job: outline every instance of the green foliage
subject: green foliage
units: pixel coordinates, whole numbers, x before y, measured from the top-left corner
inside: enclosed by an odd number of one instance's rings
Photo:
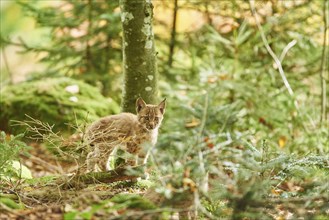
[[[191,105],[181,104],[183,96],[177,95],[173,96],[171,103],[179,109],[174,111],[168,110],[167,120],[164,121],[163,133],[160,137],[160,146],[152,154],[153,165],[158,165],[156,169],[159,176],[170,176],[170,179],[164,179],[156,185],[156,191],[168,199],[164,204],[173,204],[177,208],[183,201],[186,206],[194,204],[199,211],[200,216],[208,216],[239,219],[243,217],[258,218],[271,218],[266,210],[258,208],[266,206],[274,208],[276,204],[271,204],[272,198],[283,199],[297,197],[302,201],[307,201],[309,197],[327,195],[329,189],[327,184],[320,188],[316,186],[318,182],[327,182],[329,156],[325,155],[319,155],[310,149],[307,153],[303,153],[303,149],[292,153],[275,143],[265,140],[254,143],[255,134],[261,131],[261,126],[252,125],[253,130],[248,132],[244,127],[246,118],[250,118],[240,98],[233,103],[217,104],[225,101],[224,93],[219,92],[222,87],[208,89],[202,97],[196,95],[198,90],[190,90],[189,97],[185,97]],[[272,191],[282,189],[286,183],[293,185],[299,190],[286,189],[276,195]],[[323,214],[324,205],[319,205],[313,215]],[[197,197],[191,198],[191,192],[197,193],[202,204],[194,203]],[[303,208],[308,210],[312,209],[314,205],[306,204]],[[262,138],[268,138],[264,133],[260,133]],[[313,183],[309,185],[304,184],[309,181]],[[324,202],[329,199],[325,196]],[[194,124],[189,121],[194,120]],[[327,153],[329,148],[325,148]]]
[[[0,179],[22,178],[23,178],[27,179],[32,178],[31,173],[25,166],[20,163],[21,162],[16,161],[19,156],[19,153],[26,151],[28,147],[25,143],[21,141],[23,134],[20,134],[16,136],[12,135],[6,135],[6,133],[2,131],[1,130],[0,137],[0,150],[1,154],[0,155]]]
[[[5,166],[7,166],[9,162],[17,158],[17,156],[19,152],[22,148],[26,146],[26,145],[24,142],[20,141],[20,138],[24,135],[22,134],[15,136],[12,135],[8,137],[5,132],[1,131],[0,135],[0,148],[1,152],[3,152],[0,156],[0,169],[3,170]]]
[[[118,194],[112,198],[93,205],[89,208],[85,210],[81,211],[72,211],[68,212],[64,215],[64,219],[77,219],[75,218],[84,219],[92,219],[96,216],[106,216],[107,219],[112,215],[116,215],[120,212],[120,219],[135,219],[143,217],[143,212],[137,214],[131,211],[148,211],[153,210],[157,207],[153,203],[144,198],[139,195],[129,194]]]
[[[18,178],[26,179],[30,179],[32,178],[32,174],[30,170],[24,165],[19,162],[19,161],[13,160],[10,166],[11,167],[10,170],[13,171],[14,176]]]
[[[175,78],[180,81],[172,85],[163,84],[163,90],[171,96],[170,89],[184,93],[200,93],[201,88],[206,91],[212,88],[214,96],[211,108],[223,108],[234,102],[238,106],[240,119],[236,128],[241,132],[248,131],[258,143],[265,139],[271,147],[279,146],[286,147],[291,151],[297,150],[307,153],[312,145],[315,151],[323,153],[329,150],[327,127],[322,128],[318,123],[320,107],[319,102],[319,85],[318,75],[313,74],[319,70],[322,46],[317,43],[315,37],[309,37],[305,30],[297,28],[289,16],[294,17],[294,13],[289,13],[282,17],[268,16],[263,28],[274,52],[280,57],[289,42],[296,40],[297,44],[289,50],[282,61],[283,68],[294,92],[294,96],[289,95],[282,81],[281,77],[273,60],[266,50],[260,37],[259,31],[246,21],[235,20],[238,24],[238,28],[227,34],[222,34],[218,31],[216,26],[206,25],[194,32],[187,34],[190,43],[186,43],[186,35],[178,37],[177,43],[182,49],[177,49],[181,58],[176,60],[174,68]],[[320,10],[321,4],[306,2],[291,10],[297,10],[299,16],[305,18],[310,12],[308,8],[309,4]],[[317,20],[322,15],[318,13],[313,15],[311,19]],[[236,6],[239,12],[244,13],[247,8]],[[307,30],[313,33],[317,30],[313,27]],[[189,101],[187,97],[178,97],[183,101]],[[280,145],[279,142],[285,142],[284,146]],[[188,62],[190,56],[193,62]],[[230,112],[229,108],[223,111]],[[287,10],[283,8],[277,7],[281,10]],[[231,9],[234,4],[229,4]],[[216,121],[224,121],[224,118]]]
[[[110,199],[110,201],[122,205],[122,207],[126,208],[143,209],[141,210],[149,209],[153,209],[157,207],[149,201],[145,199],[138,195],[128,194],[119,194]]]
[[[25,127],[19,126],[10,127],[16,123],[12,120],[19,121],[25,121],[30,119],[25,114],[33,118],[47,123],[51,126],[55,125],[54,132],[59,130],[66,131],[71,128],[68,124],[73,125],[77,124],[80,125],[87,122],[109,114],[116,113],[119,111],[119,106],[113,100],[104,98],[97,89],[83,82],[67,78],[54,78],[37,81],[25,82],[10,86],[5,87],[1,92],[2,99],[0,101],[1,109],[0,118],[2,130],[14,132],[20,132],[24,131]]]
[[[50,28],[52,35],[52,41],[47,44],[29,45],[28,42],[22,45],[26,52],[30,51],[43,52],[47,55],[41,59],[48,64],[51,72],[55,72],[56,74],[75,75],[91,84],[100,86],[103,93],[113,96],[113,91],[118,90],[117,85],[118,72],[121,69],[116,60],[121,59],[121,40],[119,34],[121,30],[120,19],[120,14],[117,1],[64,1],[58,3],[41,5],[28,1],[18,1],[26,15],[33,17],[38,25],[43,28]]]
[[[136,195],[123,194],[102,202],[98,202],[85,209],[74,209],[65,215],[66,219],[90,219],[96,216],[121,214],[127,218],[139,217],[152,211],[165,218],[175,211],[184,211],[190,207],[196,208],[200,218],[248,219],[285,219],[290,212],[293,218],[321,219],[328,215],[329,187],[328,183],[329,169],[329,128],[327,122],[321,124],[319,118],[321,102],[319,72],[323,47],[320,36],[324,30],[322,19],[322,1],[267,1],[257,2],[256,6],[266,38],[275,54],[280,58],[286,76],[295,95],[289,95],[276,66],[265,47],[251,16],[249,2],[235,1],[179,1],[179,11],[196,9],[210,19],[201,28],[185,33],[177,33],[173,65],[169,68],[166,63],[168,42],[165,34],[157,34],[156,45],[159,52],[158,66],[161,74],[159,84],[162,96],[167,96],[168,105],[156,149],[152,152],[150,160],[154,174],[151,178],[155,183],[151,186],[162,200],[156,206]],[[102,83],[104,93],[118,95],[117,73],[121,71],[120,32],[120,18],[116,2],[100,1],[63,1],[62,8],[52,6],[40,8],[30,3],[21,3],[26,12],[33,16],[41,27],[51,27],[53,39],[50,45],[31,45],[23,42],[22,46],[28,51],[47,52],[44,59],[57,74],[71,74],[94,84]],[[21,112],[31,112],[30,108],[20,108],[26,104],[33,104],[42,93],[43,112],[35,118],[52,123],[73,122],[74,109],[78,108],[77,120],[84,120],[87,112],[92,111],[94,116],[88,116],[91,120],[110,111],[100,105],[106,100],[100,97],[94,88],[84,102],[88,107],[83,109],[68,100],[73,95],[60,93],[67,86],[77,82],[58,87],[46,81],[44,86],[29,83],[22,89],[6,87],[3,91],[10,90],[10,98],[15,100],[24,97],[18,104],[1,114],[13,113],[10,117],[22,116]],[[214,22],[231,18],[230,31],[224,33],[222,27]],[[8,46],[9,40],[2,39],[2,43]],[[292,42],[296,42],[290,49],[286,47]],[[6,102],[1,101],[1,106],[7,106]],[[48,109],[49,104],[54,104],[54,108]],[[34,96],[25,96],[32,91]],[[84,99],[77,95],[79,101]]]
[[[0,205],[3,206],[4,206],[10,209],[23,209],[24,207],[24,205],[20,203],[18,204],[14,201],[11,199],[10,198],[0,197]]]

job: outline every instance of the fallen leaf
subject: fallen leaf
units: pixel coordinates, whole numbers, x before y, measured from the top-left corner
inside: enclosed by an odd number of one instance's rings
[[[200,125],[200,120],[195,118],[193,118],[193,119],[185,124],[185,127],[188,128],[192,128],[196,127]]]
[[[279,146],[280,148],[284,148],[286,144],[287,140],[288,139],[284,136],[280,136],[279,140],[278,141]]]
[[[211,143],[207,143],[207,147],[211,149],[215,146],[214,144],[210,142]]]
[[[192,179],[188,178],[183,178],[183,185],[185,189],[185,187],[188,188],[193,192],[196,190],[196,185],[194,181]]]
[[[271,194],[277,196],[281,195],[283,192],[284,191],[280,189],[276,189],[272,188],[271,190]]]

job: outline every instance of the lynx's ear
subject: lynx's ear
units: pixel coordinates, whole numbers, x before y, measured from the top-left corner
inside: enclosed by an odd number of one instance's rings
[[[166,102],[166,97],[158,106],[159,109],[162,114],[166,113],[165,112]]]
[[[136,109],[137,113],[143,108],[147,105],[146,104],[142,98],[140,96],[136,101]]]

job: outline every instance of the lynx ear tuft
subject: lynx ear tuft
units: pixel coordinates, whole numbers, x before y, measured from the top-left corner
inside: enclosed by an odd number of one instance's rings
[[[158,106],[159,109],[162,114],[166,113],[165,112],[166,102],[166,97]]]
[[[137,113],[143,108],[147,105],[146,104],[144,100],[140,97],[136,100],[136,109]]]

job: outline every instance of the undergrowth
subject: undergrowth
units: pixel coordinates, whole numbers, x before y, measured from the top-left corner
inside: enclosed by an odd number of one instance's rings
[[[296,219],[327,219],[329,214],[329,129],[328,120],[321,120],[320,113],[321,102],[319,72],[323,46],[319,42],[318,36],[320,22],[315,22],[321,17],[319,1],[306,1],[302,4],[289,9],[282,6],[275,6],[276,12],[283,15],[272,14],[263,17],[262,29],[268,42],[261,40],[260,30],[246,20],[232,16],[238,24],[230,33],[221,34],[214,25],[208,24],[199,29],[183,34],[178,33],[175,40],[176,50],[173,63],[170,67],[165,63],[167,56],[167,41],[158,35],[157,46],[160,75],[159,86],[162,96],[167,97],[168,103],[157,146],[153,149],[147,167],[151,172],[151,184],[117,183],[125,189],[141,188],[140,194],[129,191],[111,198],[101,199],[95,194],[93,199],[74,202],[65,204],[64,218],[92,219],[98,217],[136,219],[143,217],[169,219],[179,212],[182,218],[197,216],[200,219]],[[60,160],[66,159],[75,163],[80,167],[84,166],[83,155],[85,146],[80,141],[71,142],[52,130],[46,123],[38,119],[31,119],[26,125],[37,134]],[[15,137],[8,137],[2,132],[0,145],[5,153],[0,155],[0,169],[7,167],[25,145]],[[264,46],[267,42],[279,58],[288,82],[294,93],[290,93],[279,72],[277,65]],[[98,73],[95,81],[92,74],[83,76],[96,85],[98,80],[108,85],[116,84],[118,76],[114,77],[112,81],[105,81]],[[72,132],[83,133],[84,125],[77,124],[72,126]],[[240,9],[240,2],[233,7],[238,7],[240,16],[250,10],[249,6]],[[67,59],[71,56],[61,56],[61,50],[56,50],[57,59]],[[78,39],[62,39],[56,45],[61,45]],[[228,1],[206,1],[210,4],[228,4]],[[111,69],[120,64],[113,56]],[[80,65],[71,67],[70,71],[79,72]],[[118,96],[118,89],[113,85],[114,97]],[[38,128],[47,129],[46,134],[38,132]],[[119,185],[109,185],[113,191]],[[34,185],[33,180],[28,180],[27,184]],[[300,28],[302,24],[309,28]],[[115,21],[118,14],[114,13]],[[36,9],[33,14],[38,14]],[[101,6],[103,2],[96,5]]]

